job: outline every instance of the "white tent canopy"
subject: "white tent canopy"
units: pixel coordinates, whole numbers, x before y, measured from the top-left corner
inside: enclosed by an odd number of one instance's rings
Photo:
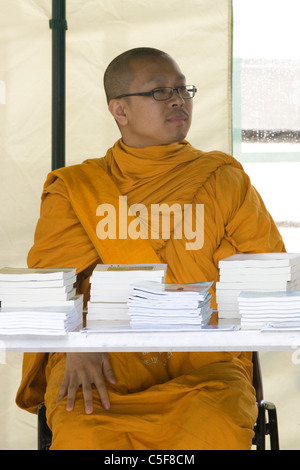
[[[87,158],[103,156],[119,137],[118,129],[108,111],[102,84],[104,69],[115,56],[132,47],[149,46],[164,50],[173,56],[187,77],[188,82],[197,86],[198,92],[195,98],[193,123],[188,138],[193,145],[204,150],[216,149],[230,151],[230,32],[230,0],[187,0],[183,2],[176,0],[161,1],[123,0],[66,0],[66,15],[68,27],[66,34],[66,165],[78,163]],[[6,89],[5,104],[0,105],[1,113],[0,136],[1,219],[0,238],[0,265],[25,266],[27,253],[32,244],[34,231],[39,212],[41,189],[47,174],[51,169],[51,76],[52,32],[48,24],[53,15],[50,0],[0,0],[0,78]]]

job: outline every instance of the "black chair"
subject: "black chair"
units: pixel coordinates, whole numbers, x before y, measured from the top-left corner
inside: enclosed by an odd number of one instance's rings
[[[259,356],[257,352],[253,352],[252,358],[253,364],[253,382],[256,392],[258,411],[258,417],[254,429],[254,433],[255,433],[252,444],[256,447],[256,450],[266,450],[266,436],[270,436],[270,450],[279,450],[279,445],[278,428],[276,406],[272,403],[263,400],[263,392],[261,372],[259,360]],[[52,439],[52,434],[47,424],[46,417],[46,409],[44,405],[40,405],[38,409],[38,450],[49,450]]]
[[[257,450],[266,450],[266,436],[269,436],[270,440],[270,450],[279,450],[278,422],[275,404],[264,400],[263,395],[262,379],[259,358],[258,352],[253,352],[252,356],[253,368],[253,385],[256,391],[257,404],[258,408],[258,417],[254,429],[255,434],[253,440],[253,444]]]
[[[43,404],[38,407],[37,417],[38,423],[38,450],[49,450],[50,447],[52,442],[52,433],[50,429],[47,424],[46,415],[46,408],[44,404]]]

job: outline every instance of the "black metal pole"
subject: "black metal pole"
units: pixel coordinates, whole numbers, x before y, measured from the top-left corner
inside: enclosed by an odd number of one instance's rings
[[[66,0],[52,0],[52,18],[50,21],[50,27],[52,30],[52,170],[65,166],[65,71],[66,67],[65,60],[65,31],[67,30],[66,11]]]

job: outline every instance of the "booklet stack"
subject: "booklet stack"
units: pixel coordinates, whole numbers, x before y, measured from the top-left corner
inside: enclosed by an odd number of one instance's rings
[[[170,284],[153,282],[141,282],[133,285],[133,293],[128,298],[130,325],[135,328],[152,328],[164,326],[168,328],[175,327],[181,328],[187,325],[192,325],[200,327],[208,324],[212,313],[210,305],[211,294],[208,292],[213,283],[209,282],[185,284]]]
[[[0,300],[1,304],[0,315],[0,334],[27,334],[50,335],[61,335],[73,330],[82,322],[83,296],[76,296],[74,285],[76,281],[76,268],[40,269],[14,268],[1,268],[0,273]]]
[[[123,265],[111,264],[107,265],[103,264],[98,264],[94,270],[90,279],[91,288],[90,291],[90,300],[88,304],[87,322],[94,321],[119,321],[121,320],[129,322],[127,300],[128,296],[131,292],[131,284],[144,280],[152,280],[160,283],[164,282],[167,268],[167,264],[145,264]]]
[[[300,329],[300,292],[286,291],[284,292],[241,292],[238,298],[239,309],[241,317],[241,329],[271,329],[275,330]]]
[[[257,254],[237,254],[220,261],[219,263],[220,275],[220,280],[216,284],[216,294],[219,318],[240,318],[238,303],[238,297],[241,291],[259,291],[266,292],[300,290],[300,254],[290,253],[261,253]]]

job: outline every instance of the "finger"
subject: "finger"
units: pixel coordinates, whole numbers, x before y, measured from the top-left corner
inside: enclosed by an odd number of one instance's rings
[[[67,394],[68,387],[66,383],[64,382],[66,381],[63,381],[59,390],[59,392],[58,394],[56,403],[59,403]]]
[[[66,407],[67,411],[71,411],[75,408],[74,407],[78,386],[72,385],[71,384],[68,388],[67,402]]]
[[[112,384],[116,384],[116,378],[113,370],[111,365],[109,357],[108,356],[104,359],[102,369],[103,369],[103,373],[106,379]]]
[[[83,385],[82,390],[83,390],[83,394],[85,407],[85,411],[87,414],[91,414],[93,411],[93,404],[92,393],[92,389],[90,384],[86,384],[88,385]]]
[[[97,378],[95,381],[95,385],[98,391],[99,396],[103,407],[106,411],[107,410],[110,408],[110,403],[108,394],[107,389],[104,382],[101,378]]]

